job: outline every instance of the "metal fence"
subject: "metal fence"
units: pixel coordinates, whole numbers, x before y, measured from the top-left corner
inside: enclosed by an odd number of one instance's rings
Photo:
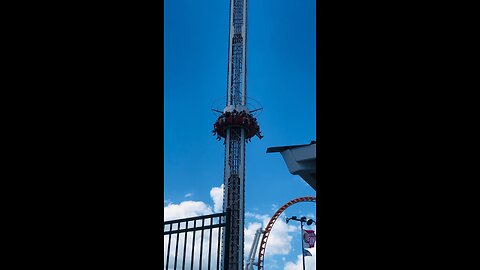
[[[164,250],[167,254],[164,254],[164,265],[165,269],[200,269],[219,269],[224,265],[228,265],[228,256],[224,256],[226,261],[221,263],[221,250],[222,228],[225,227],[224,232],[229,232],[230,216],[230,212],[227,208],[227,212],[168,221],[164,221]],[[229,239],[228,234],[225,239]],[[226,249],[229,245],[224,245]]]

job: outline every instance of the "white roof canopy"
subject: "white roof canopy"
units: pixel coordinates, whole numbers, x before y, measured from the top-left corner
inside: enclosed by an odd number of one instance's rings
[[[267,148],[267,153],[280,152],[287,166],[290,173],[294,175],[299,175],[303,179],[316,191],[316,142],[312,141],[310,144],[275,147]]]

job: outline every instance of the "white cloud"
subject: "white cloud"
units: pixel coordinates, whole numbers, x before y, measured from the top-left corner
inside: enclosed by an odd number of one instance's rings
[[[199,201],[184,201],[179,204],[175,204],[169,203],[164,209],[164,221],[179,219],[183,218],[192,217],[203,215],[211,214],[213,213],[211,207],[203,202]]]
[[[296,226],[286,224],[282,219],[277,219],[270,233],[267,244],[265,256],[266,258],[268,254],[273,255],[277,255],[275,254],[284,255],[289,255],[292,245],[291,244],[293,237],[287,233],[291,232],[297,232]],[[264,221],[265,227],[268,222],[268,220]]]
[[[189,193],[185,194],[185,198],[186,196],[187,198],[192,196],[194,194],[192,193]]]
[[[277,259],[273,258],[272,257],[269,261],[267,270],[268,269],[280,269],[279,264]]]
[[[224,184],[223,184],[219,187],[213,187],[210,191],[210,195],[214,203],[214,210],[217,214],[218,213],[223,211],[223,198],[224,188]]]
[[[306,270],[311,269],[316,269],[316,248],[309,248],[311,249],[306,249],[313,255],[311,256],[305,256],[305,268]],[[290,262],[290,261],[285,264],[284,270],[303,270],[303,261],[302,256],[301,254],[297,256],[297,258],[296,262]]]
[[[292,247],[291,242],[293,237],[288,233],[298,232],[296,226],[291,225],[287,225],[282,218],[278,218],[275,223],[268,237],[265,255],[265,260],[271,256],[276,255],[288,255]],[[262,229],[264,229],[268,223],[271,217],[267,215],[260,215],[252,213],[247,212],[245,215],[248,217],[253,217],[258,220],[262,222]],[[250,246],[244,248],[249,250],[251,246],[251,242],[250,241]],[[247,239],[247,235],[245,235],[245,239]]]

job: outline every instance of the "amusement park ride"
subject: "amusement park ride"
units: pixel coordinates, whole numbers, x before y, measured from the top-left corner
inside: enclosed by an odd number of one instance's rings
[[[230,0],[229,36],[227,86],[226,97],[222,99],[221,103],[214,103],[212,110],[217,116],[212,133],[219,141],[224,139],[224,175],[223,208],[222,213],[218,213],[172,220],[164,222],[165,269],[177,269],[177,263],[182,265],[183,270],[188,263],[192,270],[195,265],[204,266],[209,269],[216,266],[216,269],[241,270],[253,270],[255,266],[260,270],[264,268],[264,258],[268,239],[275,222],[288,207],[299,202],[316,202],[316,197],[304,197],[293,199],[278,209],[264,228],[257,231],[244,268],[245,169],[246,143],[251,141],[253,137],[263,138],[256,118],[263,110],[262,106],[256,101],[247,97],[247,0]],[[316,191],[316,171],[315,167],[316,153],[316,146],[314,141],[309,145],[286,146],[269,148],[266,153],[280,152],[292,174],[299,175]],[[212,249],[212,243],[213,229],[217,238]],[[187,253],[187,242],[191,239],[190,249]],[[204,233],[208,233],[209,239],[204,239]],[[258,260],[254,260],[258,248]],[[179,241],[183,247],[183,253],[181,246],[179,251]]]
[[[287,208],[294,204],[301,202],[316,202],[316,197],[307,196],[309,197],[303,197],[291,200],[277,210],[276,212],[272,217],[263,231],[261,229],[257,230],[258,234],[262,233],[262,237],[260,243],[260,247],[258,255],[258,261],[256,262],[253,261],[253,255],[247,259],[247,264],[244,270],[253,270],[254,265],[258,267],[258,270],[264,269],[264,257],[266,249],[267,243],[268,238],[275,222]],[[252,249],[257,247],[258,243],[255,243],[255,240],[258,241],[256,236],[252,245]]]
[[[223,265],[221,269],[243,270],[244,244],[244,213],[245,205],[244,200],[245,188],[245,149],[246,141],[251,139],[255,135],[262,139],[259,127],[253,112],[261,111],[261,108],[252,108],[252,112],[247,106],[246,70],[247,32],[247,0],[230,0],[229,47],[226,105],[223,110],[211,108],[220,115],[214,125],[213,134],[217,136],[218,140],[224,139],[225,148],[224,171],[224,193],[223,210],[230,209],[230,230],[222,234],[222,265],[225,256],[228,256],[228,265]]]
[[[219,116],[214,124],[213,135],[217,135],[217,140],[224,140],[225,149],[224,168],[224,183],[223,210],[230,210],[230,225],[229,230],[222,233],[222,269],[237,270],[243,270],[244,248],[245,171],[245,143],[255,136],[261,139],[262,135],[256,117],[264,109],[247,97],[247,60],[246,56],[247,50],[247,0],[230,0],[230,7],[227,88],[227,94],[223,109],[213,106],[212,110]],[[245,269],[253,269],[254,262],[253,258],[261,235],[257,266],[262,270],[267,239],[276,220],[287,207],[298,202],[310,201],[315,203],[315,197],[303,197],[288,202],[276,212],[264,230],[257,231],[254,243],[249,255]],[[228,265],[223,265],[224,261],[228,261]],[[224,260],[227,255],[228,260]]]

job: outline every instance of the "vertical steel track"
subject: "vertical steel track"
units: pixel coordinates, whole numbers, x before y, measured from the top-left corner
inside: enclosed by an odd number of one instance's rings
[[[228,242],[230,246],[223,249],[222,257],[227,257],[229,264],[222,267],[223,269],[236,270],[243,270],[244,244],[244,233],[245,169],[245,139],[246,134],[244,127],[228,127],[226,133],[225,139],[224,200],[224,209],[231,208],[231,222],[229,234],[224,234],[222,240],[222,245]],[[247,29],[247,0],[231,0],[230,5],[229,55],[226,108],[236,108],[239,112],[246,104],[246,51]],[[228,235],[229,239],[225,239]]]

